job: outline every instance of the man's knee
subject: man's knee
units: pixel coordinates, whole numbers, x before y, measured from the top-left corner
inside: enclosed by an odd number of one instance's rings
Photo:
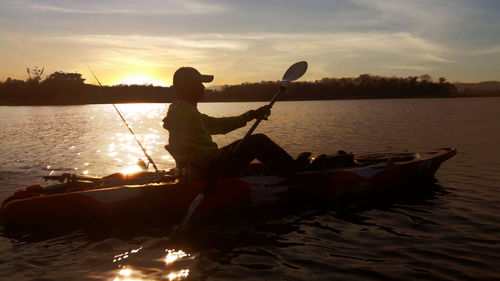
[[[267,135],[260,133],[256,134],[255,134],[250,137],[252,137],[254,141],[261,142],[266,142],[270,141],[269,137],[267,137]]]

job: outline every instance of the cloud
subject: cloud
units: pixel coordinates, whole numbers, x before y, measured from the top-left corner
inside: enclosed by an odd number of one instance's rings
[[[398,65],[389,64],[381,66],[384,68],[396,70],[410,70],[419,72],[423,72],[422,73],[430,70],[431,68],[426,66],[412,65]]]
[[[0,51],[7,54],[2,62],[12,68],[34,61],[41,61],[44,65],[53,64],[60,68],[78,68],[82,59],[90,60],[109,69],[149,67],[168,75],[176,66],[193,65],[218,73],[218,82],[226,83],[272,79],[281,75],[280,71],[294,61],[306,59],[312,65],[304,79],[314,79],[330,76],[358,75],[364,73],[387,75],[411,75],[416,72],[434,71],[436,75],[454,73],[457,79],[467,76],[494,75],[500,41],[497,35],[500,18],[498,0],[465,1],[445,0],[440,1],[422,0],[379,0],[302,1],[298,0],[248,1],[219,0],[211,3],[199,0],[134,1],[130,0],[113,1],[5,0],[0,11],[0,19],[4,32],[12,32],[16,37],[0,37]]]
[[[221,13],[227,9],[224,6],[191,0],[185,0],[157,1],[145,0],[143,1],[69,1],[54,3],[50,1],[37,1],[28,5],[28,8],[38,11],[42,11],[51,13],[76,14],[111,15],[197,15]]]
[[[470,53],[470,54],[475,55],[485,55],[496,54],[500,53],[500,45],[494,45],[496,46],[491,46],[486,48],[478,49],[471,52]]]
[[[308,60],[312,66],[309,77],[315,79],[327,76],[347,74],[349,69],[360,68],[352,75],[384,69],[401,69],[403,64],[407,70],[426,70],[430,64],[452,62],[448,57],[449,50],[445,47],[405,33],[297,33],[291,34],[273,33],[225,34],[219,33],[205,34],[195,34],[180,36],[146,36],[88,35],[47,37],[39,39],[48,44],[56,45],[65,49],[79,49],[80,53],[92,58],[95,63],[112,66],[126,65],[145,66],[174,70],[181,65],[194,65],[208,71],[221,73],[223,78],[218,81],[224,83],[267,80],[279,78],[281,69],[296,60]],[[336,70],[341,67],[343,72]]]

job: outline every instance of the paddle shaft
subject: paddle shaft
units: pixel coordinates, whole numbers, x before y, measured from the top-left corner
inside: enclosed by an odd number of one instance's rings
[[[191,217],[205,198],[208,191],[212,189],[218,179],[220,166],[215,163],[216,167],[212,175],[209,179],[207,184],[203,190],[198,194],[189,207],[187,214],[181,222],[179,226],[171,235],[168,239],[169,240],[185,228],[189,221]],[[268,105],[270,109],[277,100],[282,92],[286,90],[285,85],[290,82],[296,80],[302,76],[307,69],[307,62],[301,61],[290,66],[285,73],[283,77],[281,86]],[[248,132],[238,144],[233,151],[233,155],[237,152],[242,143],[248,139],[248,138],[255,130],[260,123],[262,119],[257,119]]]
[[[219,177],[219,165],[216,165],[215,169],[208,181],[207,185],[203,189],[196,197],[191,204],[188,210],[186,215],[179,225],[179,227],[169,236],[168,240],[175,236],[180,232],[184,230],[190,219],[193,214],[194,214],[198,207],[203,201],[207,195],[208,192],[213,188]],[[257,119],[256,121],[247,133],[238,144],[234,150],[233,149],[233,154],[238,150],[240,146],[255,130],[262,120],[263,119]],[[277,100],[281,93],[287,89],[282,85],[278,91],[274,96],[268,105],[271,108]]]
[[[257,119],[254,123],[250,129],[246,134],[241,140],[238,144],[233,151],[233,155],[238,150],[242,143],[250,137],[263,119]],[[277,92],[273,97],[269,104],[268,103],[269,108],[273,108],[272,107],[279,97],[281,93],[285,91],[287,89],[282,85]]]

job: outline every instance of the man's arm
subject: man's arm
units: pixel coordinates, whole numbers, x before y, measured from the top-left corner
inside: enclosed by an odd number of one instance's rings
[[[202,114],[202,119],[209,133],[213,135],[218,134],[225,134],[232,131],[245,126],[248,121],[252,120],[252,117],[250,111],[241,115],[232,117],[221,117],[217,118]]]
[[[223,117],[217,118],[202,114],[202,119],[206,127],[210,134],[225,134],[229,132],[242,127],[246,125],[247,122],[256,119],[262,119],[267,120],[267,118],[270,114],[270,108],[267,104],[255,110],[251,110],[241,115],[233,117]]]

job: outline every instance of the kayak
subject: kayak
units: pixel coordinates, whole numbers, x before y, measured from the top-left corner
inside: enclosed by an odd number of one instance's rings
[[[292,202],[299,203],[309,200],[329,198],[334,200],[347,196],[368,196],[372,194],[382,192],[410,183],[426,180],[432,180],[437,170],[443,162],[454,156],[458,152],[453,148],[441,148],[415,153],[375,153],[355,156],[348,154],[352,161],[346,161],[346,155],[312,157],[308,169],[284,175],[269,174],[260,164],[251,164],[248,170],[236,177],[218,178],[198,209],[196,215],[206,215],[229,212],[283,202]],[[90,177],[72,174],[44,177],[48,180],[58,180],[60,183],[43,187],[39,185],[33,185],[20,189],[4,201],[1,208],[1,217],[8,224],[35,225],[51,223],[94,223],[98,221],[116,222],[123,220],[158,218],[165,223],[172,224],[177,222],[184,216],[192,201],[207,185],[208,180],[189,181],[168,171],[154,172],[145,171],[130,175],[118,173],[103,177]]]

